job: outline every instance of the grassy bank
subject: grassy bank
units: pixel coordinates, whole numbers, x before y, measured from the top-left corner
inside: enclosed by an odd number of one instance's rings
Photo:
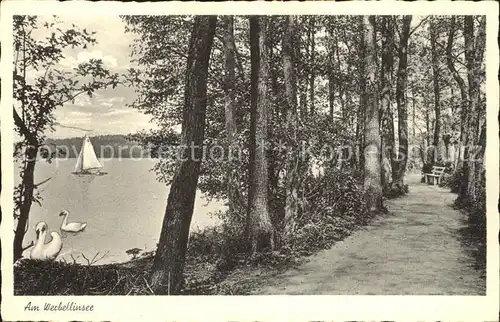
[[[190,245],[197,245],[196,250],[190,247],[186,261],[185,276],[185,284],[182,294],[189,295],[242,295],[247,294],[263,280],[298,264],[304,261],[309,256],[324,248],[330,247],[336,240],[342,240],[369,222],[369,220],[356,222],[345,221],[344,227],[337,227],[336,231],[342,233],[332,235],[328,242],[316,245],[312,239],[308,249],[295,250],[285,247],[278,251],[263,253],[251,258],[242,254],[234,254],[230,260],[218,252],[210,254],[200,252],[200,244],[205,244],[205,250],[213,249],[214,245],[210,245],[206,242],[216,240],[205,236],[213,235],[216,228],[211,228],[193,235]],[[27,259],[21,260],[14,268],[14,287],[15,295],[153,295],[152,291],[148,284],[148,276],[153,260],[153,252],[143,254],[137,258],[124,263],[99,265],[84,265],[76,263],[52,262],[41,262]]]

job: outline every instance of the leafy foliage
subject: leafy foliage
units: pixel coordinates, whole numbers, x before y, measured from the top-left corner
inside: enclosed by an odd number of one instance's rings
[[[362,188],[359,179],[349,171],[345,170],[330,169],[323,177],[318,178],[310,177],[307,183],[304,211],[300,214],[296,228],[288,238],[280,243],[279,247],[275,252],[262,254],[250,259],[245,256],[245,242],[243,232],[245,228],[245,215],[240,216],[223,212],[216,213],[222,221],[222,225],[192,232],[190,238],[188,249],[188,257],[197,258],[216,263],[220,270],[229,270],[250,260],[254,265],[264,265],[279,266],[291,261],[298,256],[309,255],[316,251],[330,246],[335,242],[343,239],[361,226],[367,224],[375,214],[368,212],[364,201]]]
[[[325,171],[325,175],[319,178],[309,178],[307,185],[308,186],[306,197],[307,203],[306,210],[299,216],[296,235],[291,238],[292,248],[299,250],[321,249],[329,246],[335,241],[341,240],[351,233],[356,228],[367,223],[373,215],[368,212],[364,200],[364,193],[359,178],[355,177],[351,171],[345,170],[330,169]]]

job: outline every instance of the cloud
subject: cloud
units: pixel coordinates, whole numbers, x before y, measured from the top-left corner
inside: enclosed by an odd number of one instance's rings
[[[125,101],[125,97],[114,97],[107,99],[111,102],[116,102],[123,103]]]
[[[132,108],[121,107],[106,108],[102,106],[92,104],[85,107],[80,107],[73,105],[69,105],[62,108],[56,109],[55,115],[57,122],[62,126],[56,126],[56,131],[47,135],[53,138],[76,137],[82,136],[86,130],[93,135],[110,134],[124,134],[133,133],[145,129],[158,128],[155,124],[151,123],[151,116],[142,113]]]
[[[102,60],[104,65],[108,68],[116,68],[118,65],[117,60],[114,56],[109,54],[105,54],[100,50],[94,50],[90,52],[83,51],[79,53],[78,52],[77,61],[80,63],[86,62],[90,60],[91,59],[100,59]]]
[[[68,114],[70,114],[70,116],[81,117],[88,117],[92,116],[92,113],[88,112],[80,111],[72,111]]]
[[[101,97],[103,96],[102,94],[98,96],[98,104],[107,107],[111,107],[118,104],[123,105],[126,99],[125,97],[115,97],[105,98]]]
[[[129,108],[121,109],[113,108],[108,111],[109,112],[103,113],[103,116],[114,116],[130,114],[135,114],[138,112]]]
[[[69,69],[75,68],[80,64],[87,62],[91,59],[98,59],[102,60],[104,66],[109,69],[113,69],[119,66],[116,58],[110,54],[105,54],[100,50],[93,50],[91,51],[80,51],[76,57],[69,55],[67,55],[58,63],[62,66],[66,68],[71,68]]]
[[[91,99],[89,96],[85,95],[80,95],[75,98],[74,105],[79,106],[86,106],[91,104]]]

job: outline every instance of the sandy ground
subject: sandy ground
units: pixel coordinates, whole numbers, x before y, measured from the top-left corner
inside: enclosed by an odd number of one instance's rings
[[[478,250],[464,239],[463,235],[465,215],[450,206],[457,197],[446,189],[419,183],[420,177],[413,175],[409,179],[410,192],[407,196],[385,202],[391,213],[377,219],[364,229],[337,243],[330,249],[322,251],[314,256],[306,263],[271,278],[251,293],[256,294],[273,294],[398,295],[484,295],[486,290],[483,270],[478,267],[474,255]]]

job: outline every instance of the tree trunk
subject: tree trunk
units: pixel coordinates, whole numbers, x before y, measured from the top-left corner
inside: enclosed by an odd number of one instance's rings
[[[439,59],[437,51],[437,41],[438,33],[434,21],[435,18],[431,18],[430,27],[431,48],[432,62],[433,80],[434,102],[435,122],[434,129],[432,153],[432,163],[440,163],[439,142],[441,131],[440,100],[439,69]]]
[[[376,86],[376,72],[377,68],[376,63],[376,41],[375,16],[363,16],[365,57],[364,58],[364,67],[366,83],[366,87],[364,91],[367,95],[364,122],[365,125],[364,130],[365,143],[364,158],[364,188],[368,209],[371,211],[377,211],[382,209],[382,196],[381,175],[380,152],[381,141],[379,117],[378,98],[378,92]]]
[[[270,215],[271,222],[273,227],[278,227],[278,224],[284,216],[284,209],[280,204],[279,186],[278,151],[272,148],[266,150],[266,159],[268,163],[268,211]],[[272,38],[266,42],[266,48],[264,49],[268,54],[268,70],[270,87],[268,104],[271,107],[268,112],[268,119],[271,124],[276,124],[273,122],[279,122],[280,116],[285,114],[286,110],[282,105],[280,98],[282,95],[282,89],[278,81],[278,71],[274,68],[279,64],[278,59],[275,59],[273,49],[277,45]],[[267,142],[273,142],[275,129],[272,125],[267,127]],[[279,235],[275,237],[280,237]]]
[[[460,133],[460,137],[459,154],[455,171],[462,169],[463,163],[463,153],[461,147],[465,146],[466,136],[465,138],[466,132],[464,128],[467,120],[468,108],[468,97],[467,86],[465,82],[458,72],[453,61],[454,58],[452,54],[454,40],[456,28],[456,17],[452,15],[450,23],[450,29],[449,31],[446,49],[446,62],[449,69],[454,79],[457,83],[460,90],[461,98],[461,116]]]
[[[267,92],[268,68],[268,55],[266,51],[266,47],[268,28],[268,18],[264,16],[250,17],[251,39],[251,46],[253,50],[257,49],[259,53],[258,77],[252,78],[253,94],[258,97],[252,96],[251,111],[251,131],[250,135],[254,135],[255,139],[251,141],[250,151],[252,151],[254,164],[249,183],[252,193],[249,198],[248,228],[247,228],[250,247],[252,255],[268,246],[274,250],[274,231],[269,217],[267,197],[268,193],[268,172],[265,146],[267,142],[268,97]],[[254,82],[257,78],[257,90],[255,94]],[[254,39],[258,34],[258,42]],[[256,63],[252,58],[252,64]],[[259,47],[254,48],[255,44]]]
[[[427,100],[424,95],[425,118],[426,130],[425,144],[426,142],[427,147],[429,147],[431,143],[430,137],[431,133],[430,119],[429,110],[429,104]]]
[[[363,173],[364,167],[364,150],[365,146],[364,133],[364,122],[366,103],[366,87],[365,70],[366,70],[364,61],[366,53],[365,47],[364,32],[364,24],[363,17],[359,15],[358,19],[360,39],[359,44],[359,49],[361,57],[363,57],[359,65],[358,73],[359,83],[359,102],[357,111],[356,126],[356,154],[357,158],[356,169],[359,173]]]
[[[383,16],[382,33],[382,55],[381,78],[381,110],[380,108],[382,137],[381,146],[381,159],[382,163],[381,172],[382,172],[381,179],[383,190],[387,191],[390,185],[389,178],[390,167],[392,167],[392,173],[397,172],[397,163],[392,161],[392,156],[395,144],[394,139],[394,123],[393,114],[391,110],[392,73],[394,61],[393,54],[394,39],[393,38],[394,29],[391,21],[392,17],[390,16]]]
[[[235,135],[237,131],[237,128],[235,116],[237,115],[235,100],[235,63],[234,30],[234,25],[233,16],[223,16],[222,19],[224,27],[223,35],[224,65],[225,72],[224,83],[225,126],[227,143],[228,158],[232,156],[232,152],[235,147]],[[233,214],[237,211],[241,210],[239,206],[239,197],[238,188],[233,168],[229,167],[227,171],[227,187],[228,209],[229,213]]]
[[[251,84],[250,93],[250,114],[249,149],[248,177],[247,214],[246,230],[245,234],[249,240],[250,238],[250,220],[251,202],[254,198],[255,190],[255,184],[252,184],[255,173],[255,169],[256,165],[255,161],[256,143],[256,124],[258,88],[259,67],[260,63],[259,42],[259,25],[257,16],[253,16],[249,18],[249,35],[251,63],[251,71],[250,80]]]
[[[19,209],[19,216],[15,232],[13,248],[14,256],[14,262],[22,257],[22,254],[24,250],[23,243],[24,237],[27,230],[27,226],[30,212],[33,201],[33,196],[35,185],[34,180],[34,176],[36,161],[38,150],[37,145],[28,145],[25,152],[26,164],[22,181],[22,191],[21,198],[22,198]]]
[[[333,71],[329,67],[328,80],[328,87],[329,107],[329,114],[332,119],[334,115],[335,97],[335,79]]]
[[[412,137],[415,138],[416,136],[416,108],[415,104],[416,98],[414,90],[412,88]]]
[[[338,39],[335,39],[333,46],[334,46],[334,50],[336,57],[336,61],[335,70],[338,76],[339,82],[339,95],[338,95],[341,106],[341,114],[343,119],[346,120],[346,106],[344,97],[344,93],[345,93],[349,92],[345,90],[345,84],[346,78],[341,75],[343,75],[341,67],[342,67],[339,51]],[[349,69],[349,65],[348,63],[348,67]]]
[[[286,197],[285,202],[285,214],[283,226],[284,235],[287,236],[294,230],[298,209],[298,180],[297,175],[299,164],[299,158],[297,154],[297,129],[298,125],[297,114],[297,102],[296,67],[295,56],[293,50],[296,44],[295,40],[296,26],[296,17],[292,16],[287,16],[285,22],[285,29],[283,37],[282,49],[282,53],[285,89],[287,116],[287,127],[289,135],[293,137],[287,142],[291,150],[287,155],[286,165],[287,169],[286,173],[285,192]]]
[[[309,31],[311,48],[310,55],[310,80],[309,87],[310,105],[310,109],[311,115],[315,114],[315,68],[315,32],[316,34],[315,25],[315,17],[311,15],[310,20]]]
[[[337,43],[337,39],[334,35],[334,30],[336,22],[336,17],[332,15],[332,21],[333,27],[329,27],[328,47],[327,45],[328,51],[328,87],[329,109],[329,114],[332,119],[334,115],[335,95],[335,72],[334,63],[335,65],[334,56],[333,43]]]
[[[205,124],[205,116],[207,100],[207,79],[210,54],[215,32],[217,16],[197,16],[194,20],[190,41],[187,63],[182,126],[181,145],[186,147],[183,152],[183,158],[180,162],[171,185],[157,251],[153,263],[150,280],[151,287],[156,294],[178,294],[182,287],[184,263],[198,180],[201,163]],[[194,155],[189,154],[194,149]]]
[[[398,130],[399,146],[397,155],[398,165],[396,170],[393,169],[393,183],[400,188],[402,188],[404,184],[404,177],[409,154],[408,147],[408,113],[407,102],[405,94],[407,85],[408,45],[412,16],[408,15],[403,17],[403,22],[398,51],[399,60],[397,74],[396,97],[398,116]]]
[[[467,73],[469,101],[469,105],[466,130],[467,134],[465,145],[466,145],[466,161],[464,164],[464,185],[461,194],[470,202],[477,202],[476,183],[476,175],[481,173],[482,163],[478,162],[477,157],[476,151],[467,151],[478,144],[482,143],[479,134],[480,118],[482,114],[480,107],[480,86],[481,68],[485,43],[485,36],[484,25],[480,26],[476,39],[474,36],[474,20],[473,16],[464,16],[464,23],[465,53]]]

